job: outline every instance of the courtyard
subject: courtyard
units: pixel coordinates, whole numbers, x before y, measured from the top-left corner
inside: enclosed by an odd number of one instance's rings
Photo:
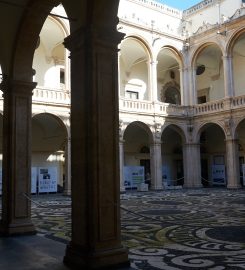
[[[235,269],[245,269],[245,204],[244,189],[230,190],[220,188],[207,188],[203,189],[192,189],[168,190],[156,192],[146,192],[128,191],[121,195],[121,216],[122,238],[123,245],[129,249],[129,256],[131,264],[131,269],[163,269],[170,270],[208,269],[212,270]],[[70,198],[59,195],[33,195],[32,212],[32,217],[37,230],[37,235],[61,244],[66,244],[70,241],[71,227],[71,203]]]

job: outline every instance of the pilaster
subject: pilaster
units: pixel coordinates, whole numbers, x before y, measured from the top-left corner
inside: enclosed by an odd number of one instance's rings
[[[119,135],[118,128],[119,124],[118,113],[118,65],[117,46],[124,35],[109,29],[81,28],[65,40],[65,45],[71,52],[71,162],[72,184],[72,234],[71,241],[67,248],[64,262],[69,265],[89,269],[116,267],[129,264],[127,251],[121,246],[120,209],[120,186],[119,163]]]
[[[66,139],[65,154],[65,180],[64,195],[69,196],[71,195],[71,141],[70,137]]]
[[[234,139],[229,138],[227,139],[226,140],[226,156],[227,176],[227,188],[240,188],[241,186],[240,181],[239,164],[238,145],[238,141]]]
[[[162,178],[162,163],[161,146],[161,142],[159,139],[155,139],[151,145],[150,146],[150,155],[151,173],[151,189],[154,190],[161,190],[163,189]]]
[[[232,61],[232,56],[231,56],[225,55],[227,56],[223,56],[224,75],[224,80],[225,96],[226,98],[235,96],[234,95],[234,89],[233,78]]]
[[[18,81],[12,81],[5,78],[1,85],[4,95],[3,135],[3,195],[1,231],[4,235],[25,234],[30,234],[35,233],[35,229],[31,221],[31,207],[30,202],[26,197],[30,195],[31,187],[30,185],[31,181],[31,124],[32,102],[32,91],[35,87],[37,83]]]
[[[202,187],[201,180],[201,172],[200,161],[201,163],[200,154],[200,144],[194,143],[186,143],[184,147],[184,187],[191,188],[195,188]]]

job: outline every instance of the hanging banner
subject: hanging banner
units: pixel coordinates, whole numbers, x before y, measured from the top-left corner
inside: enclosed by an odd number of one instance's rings
[[[124,184],[125,188],[138,188],[139,185],[143,183],[144,183],[145,175],[144,171],[144,167],[142,166],[124,166]]]
[[[31,192],[32,194],[36,194],[37,190],[37,167],[32,167],[31,170]]]
[[[225,171],[225,165],[213,165],[212,168],[212,181],[213,185],[224,185],[226,184]]]
[[[57,168],[55,167],[49,167],[45,168],[39,168],[38,181],[38,192],[40,193],[57,192]]]

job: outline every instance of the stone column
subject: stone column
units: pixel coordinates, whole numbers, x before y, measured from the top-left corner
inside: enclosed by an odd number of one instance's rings
[[[69,136],[66,141],[65,152],[65,182],[64,195],[70,196],[71,194],[71,140]]]
[[[119,144],[119,148],[120,164],[120,192],[125,192],[124,179],[124,140],[122,139],[120,139]]]
[[[64,259],[65,264],[79,268],[91,269],[117,267],[121,265],[129,265],[127,250],[121,245],[120,206],[120,186],[119,163],[119,141],[118,84],[118,68],[117,47],[123,36],[115,30],[92,28],[80,28],[65,40],[65,45],[71,52],[71,162],[72,184],[72,234],[70,243],[67,247]]]
[[[194,143],[186,143],[183,149],[184,167],[184,187],[191,188],[195,188],[202,187],[201,176],[201,167],[200,148],[200,144]]]
[[[188,79],[188,69],[186,68],[182,68],[184,69],[179,69],[180,75],[180,80],[181,86],[180,84],[181,98],[181,105],[188,106],[190,102],[189,100],[189,96]]]
[[[189,78],[190,86],[189,84],[190,92],[189,90],[190,96],[190,105],[196,105],[197,103],[197,97],[196,80],[196,69],[194,68],[190,68],[188,74],[189,72]]]
[[[226,98],[234,96],[234,92],[233,77],[232,58],[233,60],[232,56],[226,56],[228,55],[224,56],[223,57],[224,76],[224,80],[225,96]]]
[[[240,188],[241,186],[240,181],[239,164],[238,145],[238,141],[234,139],[227,139],[226,142],[226,161],[227,181],[227,188]]]
[[[151,189],[156,190],[161,190],[163,189],[162,178],[162,166],[161,147],[161,142],[160,140],[156,140],[151,144],[150,149],[150,157],[151,175]]]
[[[159,62],[155,61],[151,61],[153,62],[150,62],[150,79],[151,95],[151,99],[152,101],[156,101],[158,100],[158,96],[157,81],[157,63]]]
[[[3,188],[1,233],[6,235],[23,234],[30,234],[35,233],[35,229],[31,221],[31,204],[26,196],[30,196],[31,188],[31,126],[32,104],[32,91],[35,87],[37,83],[18,81],[12,81],[5,79],[2,83],[2,89],[4,93],[3,135]]]

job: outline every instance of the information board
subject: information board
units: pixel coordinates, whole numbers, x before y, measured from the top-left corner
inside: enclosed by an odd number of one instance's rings
[[[144,183],[145,175],[144,171],[144,167],[142,166],[124,166],[124,184],[125,188],[138,188],[139,185],[143,183]]]
[[[42,168],[38,168],[38,192],[40,193],[57,192],[57,168],[55,167],[48,167],[44,168],[44,167]]]
[[[224,185],[226,184],[225,169],[225,165],[213,165],[212,168],[212,181],[213,185]]]

